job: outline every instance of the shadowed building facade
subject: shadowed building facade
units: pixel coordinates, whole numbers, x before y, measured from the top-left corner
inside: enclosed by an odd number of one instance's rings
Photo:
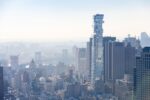
[[[4,86],[3,73],[3,67],[0,66],[0,100],[4,100]]]
[[[134,75],[134,100],[150,100],[150,47],[145,47],[142,52],[141,54],[142,55],[136,58],[136,70],[133,72],[135,72]]]
[[[112,93],[114,93],[114,88],[115,88],[114,86],[116,79],[120,79],[124,78],[125,68],[125,50],[124,43],[122,42],[117,42],[111,41],[107,43],[106,43],[104,48],[105,48],[104,56],[105,56],[104,64],[105,68],[105,74],[104,76],[105,80],[105,84],[107,84],[107,86],[111,88],[110,91]]]

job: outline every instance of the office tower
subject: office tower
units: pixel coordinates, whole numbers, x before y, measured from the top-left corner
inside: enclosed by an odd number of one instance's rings
[[[19,66],[19,56],[10,56],[10,63],[11,67],[16,68]]]
[[[130,37],[130,35],[128,35],[128,37],[123,40],[123,41],[126,47],[128,44],[132,45],[130,46],[135,48],[136,56],[140,55],[141,51],[142,51],[141,44],[140,40],[138,39],[135,38],[137,37]]]
[[[136,58],[136,50],[134,46],[133,48],[129,42],[125,48],[125,74],[131,74],[129,75],[133,76],[133,70],[135,67],[136,60],[135,62]]]
[[[123,41],[126,47],[130,42],[131,47],[135,47],[137,49],[141,47],[140,42],[140,40],[138,39],[135,38],[137,37],[130,37],[130,35],[128,35],[128,37],[123,40]]]
[[[103,47],[104,47],[104,50],[103,50],[104,53],[103,55],[104,55],[103,57],[104,57],[103,61],[104,60],[105,63],[105,55],[104,54],[105,54],[105,44],[107,44],[108,42],[111,42],[111,41],[116,41],[116,37],[110,37],[110,36],[103,37]],[[105,66],[104,66],[104,75],[105,75]],[[105,78],[104,78],[104,81],[105,81]],[[105,64],[104,64],[105,65]],[[104,76],[105,77],[105,76]]]
[[[73,46],[72,50],[73,54],[73,64],[75,67],[75,73],[78,74],[78,50],[77,46]]]
[[[0,67],[0,100],[4,100],[4,86],[3,73],[3,67]]]
[[[35,52],[35,63],[36,63],[38,67],[42,65],[42,56],[41,52]]]
[[[62,62],[65,64],[69,64],[69,53],[67,49],[63,49],[62,52]]]
[[[150,100],[150,47],[145,47],[141,53],[141,56],[137,57],[136,58],[136,70],[133,72],[135,72],[134,75],[134,99],[137,100]]]
[[[79,74],[81,78],[85,78],[89,76],[87,76],[88,72],[87,69],[88,71],[86,64],[86,48],[79,48],[78,51],[78,62]]]
[[[95,83],[93,82],[97,79],[99,79],[103,77],[103,31],[102,24],[104,23],[103,19],[104,15],[102,14],[96,14],[94,17],[94,35],[92,39],[92,43],[91,48],[92,48],[91,55],[91,83]]]
[[[105,55],[104,53],[105,58],[104,62],[105,70],[105,76],[104,74],[105,83],[109,84],[112,89],[111,92],[114,92],[114,84],[116,79],[122,79],[124,77],[125,69],[125,50],[124,43],[122,42],[115,42],[111,41],[105,44]]]
[[[87,42],[87,45],[86,50],[87,48],[86,57],[87,62],[86,60],[87,63],[88,75],[88,79],[90,82],[91,76],[91,64],[92,60],[91,56],[92,50],[91,45],[92,47],[92,39],[91,37],[89,42]]]
[[[27,71],[23,71],[25,72],[22,72],[21,78],[22,76],[22,82],[21,80],[22,84],[21,83],[22,87],[22,91],[24,94],[25,95],[28,97],[29,97],[30,91],[29,86],[30,88],[30,84],[29,73]]]
[[[103,46],[105,46],[105,43],[108,43],[110,41],[116,41],[116,37],[106,36],[104,37],[103,38]],[[106,48],[104,48],[104,49],[105,49]]]
[[[142,47],[150,46],[150,39],[149,35],[145,32],[141,32],[141,43]]]

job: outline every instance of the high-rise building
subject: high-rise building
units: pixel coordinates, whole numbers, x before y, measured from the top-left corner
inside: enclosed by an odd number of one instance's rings
[[[105,53],[104,51],[105,55],[104,53],[105,58],[104,63],[105,71],[104,80],[105,78],[105,83],[110,83],[110,84],[109,88],[110,86],[112,90],[111,92],[114,92],[114,84],[116,79],[122,79],[124,77],[125,69],[125,50],[124,43],[122,42],[115,42],[111,41],[105,44]]]
[[[128,35],[128,37],[123,40],[123,41],[126,47],[130,42],[131,47],[135,47],[136,49],[140,48],[141,44],[140,46],[140,40],[135,37],[130,37],[130,35]]]
[[[42,65],[42,56],[41,52],[35,52],[35,63],[36,63],[38,67]]]
[[[150,98],[150,47],[145,47],[141,53],[141,55],[140,56],[136,58],[136,70],[133,72],[135,72],[134,75],[134,99],[137,100],[149,100]]]
[[[62,62],[65,64],[69,64],[70,60],[69,57],[69,53],[68,49],[63,49],[62,52]]]
[[[3,73],[3,67],[0,67],[0,100],[4,100],[4,86]]]
[[[110,41],[116,41],[116,37],[106,36],[104,37],[103,38],[103,46],[105,46],[105,43],[108,43]],[[105,49],[106,48],[104,48],[104,49]]]
[[[92,39],[91,52],[91,83],[94,83],[95,80],[103,77],[103,31],[102,24],[104,23],[103,19],[104,15],[102,14],[96,14],[94,17],[94,33],[95,33]]]
[[[78,66],[78,47],[77,46],[73,46],[72,50],[73,54],[73,64],[75,67],[75,73],[78,74],[78,69],[79,71]]]
[[[86,65],[87,65],[86,62],[86,48],[79,48],[78,51],[78,63],[79,73],[80,77],[86,78],[87,76],[88,78],[88,70],[87,72],[88,69]]]
[[[141,43],[139,39],[136,39],[136,37],[130,37],[130,35],[128,35],[128,37],[123,40],[125,46],[128,46],[126,45],[130,44],[130,46],[135,48],[136,52],[135,50],[136,54],[136,57],[138,54],[139,56],[142,49],[141,48]]]
[[[133,76],[133,69],[135,68],[136,58],[136,50],[134,46],[133,48],[129,42],[126,47],[125,45],[125,74],[129,74]]]
[[[19,56],[10,56],[10,63],[11,67],[16,68],[19,66]]]
[[[103,58],[104,61],[105,62],[105,52],[106,52],[105,48],[105,44],[107,44],[107,43],[112,41],[116,41],[116,37],[112,37],[108,36],[107,37],[103,37],[103,43],[104,51],[103,49],[104,55],[103,53],[104,57],[103,55],[104,59]],[[105,66],[104,67],[104,82],[105,80]],[[104,65],[106,64],[104,62]]]
[[[87,59],[86,63],[87,61],[88,74],[88,80],[92,79],[91,78],[91,67],[92,57],[91,59],[92,47],[91,49],[92,45],[92,39],[91,37],[89,42],[87,42],[86,53],[86,61]]]
[[[146,32],[142,32],[141,35],[141,43],[142,47],[150,46],[150,37]]]
[[[124,77],[125,67],[125,48],[123,42],[109,42],[105,44],[105,55],[104,53],[105,58],[104,62],[105,70],[105,79],[106,81],[109,80],[122,79]]]

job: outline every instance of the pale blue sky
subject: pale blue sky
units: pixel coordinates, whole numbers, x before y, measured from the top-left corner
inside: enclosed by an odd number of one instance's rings
[[[102,13],[105,15],[104,20],[105,21],[104,26],[104,35],[109,35],[116,36],[121,39],[129,34],[132,36],[138,36],[140,32],[146,31],[146,32],[150,33],[150,12],[149,14],[150,8],[150,0],[0,0],[0,41],[57,41],[67,41],[72,40],[76,41],[77,40],[86,41],[93,33],[93,27],[92,29],[93,21],[93,15],[97,13]]]

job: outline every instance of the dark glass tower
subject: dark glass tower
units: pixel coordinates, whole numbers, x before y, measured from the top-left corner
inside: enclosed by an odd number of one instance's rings
[[[3,78],[3,67],[0,67],[0,100],[4,100],[4,87],[3,89],[4,85],[3,81],[4,83]]]
[[[134,74],[134,100],[150,100],[150,47],[145,47],[142,52],[140,56],[136,58],[136,72]]]

